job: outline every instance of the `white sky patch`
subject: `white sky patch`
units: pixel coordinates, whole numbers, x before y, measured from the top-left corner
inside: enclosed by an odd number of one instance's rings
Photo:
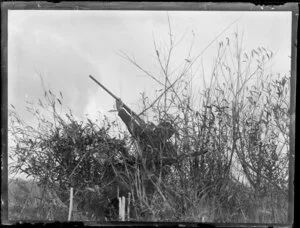
[[[98,118],[99,118],[99,114],[102,115],[104,115],[106,112],[106,110],[102,108],[98,103],[97,105],[97,101],[94,96],[90,98],[85,110],[84,111],[87,115],[88,113],[89,118],[95,120]]]

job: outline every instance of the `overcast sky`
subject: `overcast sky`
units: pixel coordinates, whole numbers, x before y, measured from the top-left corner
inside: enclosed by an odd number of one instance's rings
[[[165,47],[168,41],[168,21],[167,12],[163,11],[60,11],[13,10],[8,12],[8,103],[13,104],[26,120],[30,123],[32,117],[25,112],[26,99],[33,102],[44,95],[39,76],[41,74],[47,87],[56,92],[61,91],[64,97],[64,103],[73,110],[77,117],[82,118],[85,113],[95,117],[99,111],[105,114],[114,107],[114,100],[93,82],[87,76],[91,74],[125,102],[137,111],[136,104],[140,97],[140,93],[144,91],[150,94],[156,89],[161,89],[160,85],[140,71],[118,54],[121,50],[134,56],[138,63],[155,74],[158,70],[153,43],[153,36],[157,39],[158,45]],[[272,70],[277,73],[289,73],[290,65],[291,13],[287,12],[238,12],[173,11],[168,12],[172,28],[172,35],[178,40],[185,34],[184,38],[174,55],[172,66],[185,59],[193,36],[196,36],[192,55],[197,55],[213,40],[217,37],[219,41],[231,36],[236,32],[243,33],[243,43],[246,50],[262,46],[275,52]],[[202,56],[204,68],[211,69],[213,57],[215,56],[217,43],[212,43]],[[229,28],[219,37],[220,33],[227,27]]]

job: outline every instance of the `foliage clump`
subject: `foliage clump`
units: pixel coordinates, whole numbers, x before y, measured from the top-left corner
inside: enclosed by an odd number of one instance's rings
[[[38,127],[26,125],[19,117],[15,109],[10,110],[10,119],[11,123],[10,130],[16,145],[11,154],[11,159],[15,162],[11,169],[12,173],[22,173],[35,178],[39,186],[44,187],[55,192],[60,199],[66,203],[69,197],[69,190],[72,186],[75,190],[75,199],[79,209],[87,211],[92,215],[104,205],[107,205],[116,192],[116,185],[118,177],[115,168],[121,171],[122,167],[121,162],[125,155],[128,155],[125,139],[118,139],[109,135],[110,124],[105,125],[101,125],[88,119],[85,122],[76,120],[71,112],[64,114],[58,113],[55,108],[57,104],[62,106],[62,98],[57,98],[50,91],[45,93],[47,106],[52,113],[54,119],[52,123],[42,112],[46,106],[40,99],[38,107],[32,105],[29,110],[36,118]],[[95,187],[100,190],[95,191]]]

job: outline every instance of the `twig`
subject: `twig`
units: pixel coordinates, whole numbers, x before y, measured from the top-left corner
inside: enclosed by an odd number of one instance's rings
[[[150,77],[154,80],[161,85],[165,85],[161,82],[154,76],[143,68],[137,64],[135,60],[130,57],[125,53],[121,51],[121,53],[122,55],[120,56],[126,59],[134,65],[139,69],[144,72],[144,73]]]
[[[85,152],[85,153],[81,158],[79,162],[78,162],[76,166],[72,171],[69,177],[69,180],[71,178],[75,171],[79,166],[80,164],[88,153],[90,152],[88,151]],[[74,149],[77,150],[77,148]]]
[[[153,107],[153,106],[166,92],[175,85],[175,83],[180,79],[175,80],[168,88],[167,88],[154,100],[149,107],[145,109],[139,114],[137,115],[140,116],[144,114],[144,113],[152,107]]]

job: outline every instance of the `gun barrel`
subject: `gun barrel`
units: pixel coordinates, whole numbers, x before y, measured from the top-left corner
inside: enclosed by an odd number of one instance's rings
[[[90,74],[89,77],[101,87],[108,93],[113,97],[116,99],[120,99],[118,98],[112,93],[104,86],[92,76]]]
[[[101,87],[114,98],[119,100],[121,99],[117,97],[104,86],[92,76],[90,74],[89,77]],[[127,111],[135,116],[140,119],[139,116],[126,105],[123,102],[123,106]]]

